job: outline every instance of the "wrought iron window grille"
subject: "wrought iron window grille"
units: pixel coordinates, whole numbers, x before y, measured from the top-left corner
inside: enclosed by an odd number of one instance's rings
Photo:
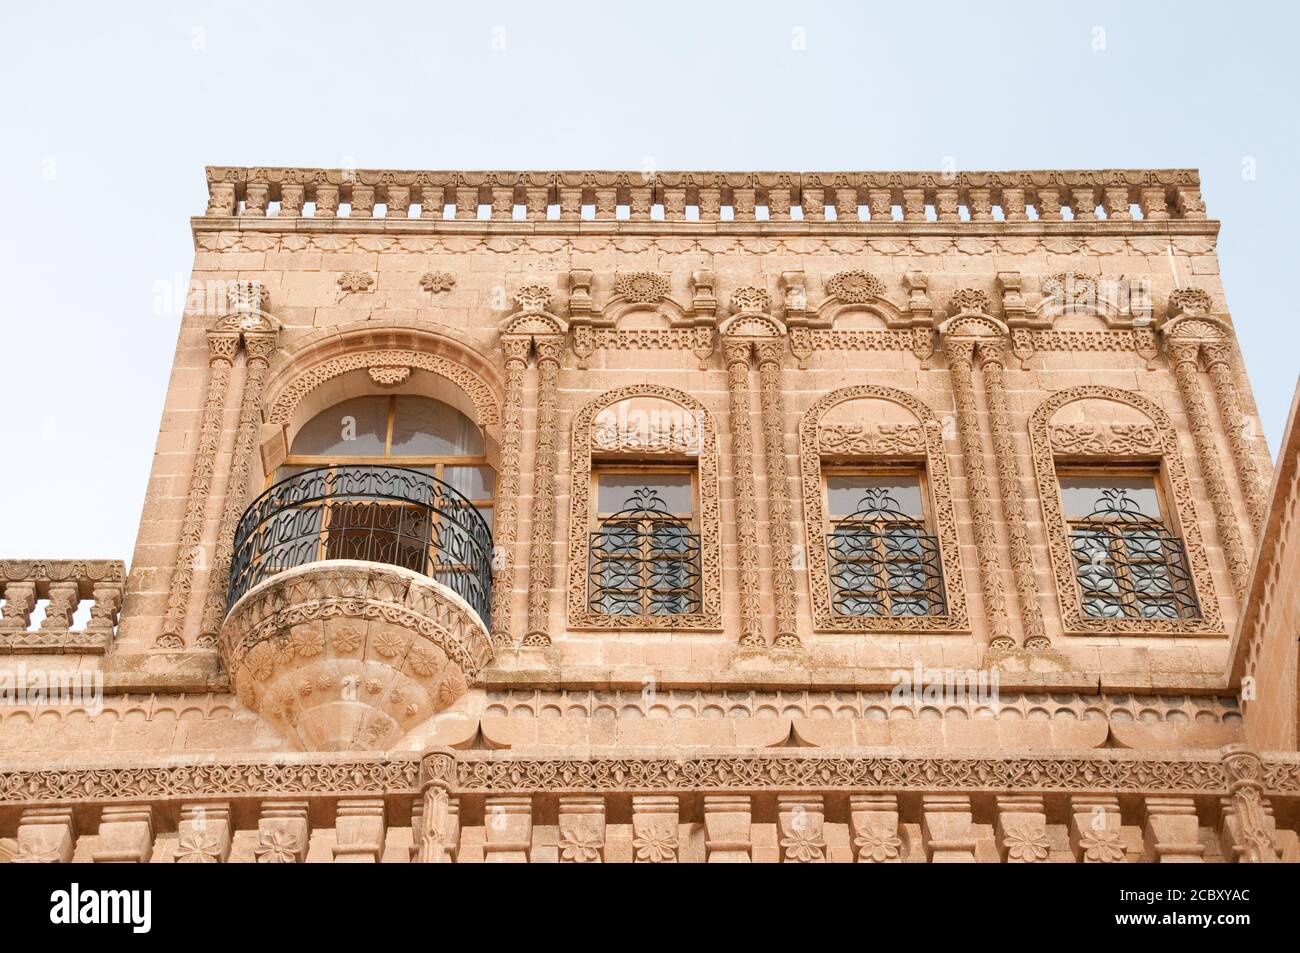
[[[701,610],[701,545],[699,535],[691,531],[689,524],[666,509],[666,504],[653,488],[643,487],[633,490],[619,511],[603,519],[590,537],[588,605],[592,612],[608,615],[656,617],[697,613]]]
[[[837,614],[847,616],[919,616],[942,615],[947,611],[938,538],[926,532],[923,521],[904,513],[885,487],[867,489],[853,513],[835,520],[826,540],[828,555],[832,609]]]
[[[1199,618],[1200,612],[1183,542],[1158,520],[1144,514],[1123,488],[1105,489],[1088,516],[1070,523],[1070,548],[1074,559],[1084,615],[1096,618],[1167,619]]]

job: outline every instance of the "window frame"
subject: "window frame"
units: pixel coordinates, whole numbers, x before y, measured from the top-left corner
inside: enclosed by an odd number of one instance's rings
[[[263,489],[268,488],[283,478],[280,474],[284,467],[324,467],[362,465],[391,466],[412,469],[432,469],[434,478],[446,484],[445,468],[461,466],[487,468],[492,472],[492,490],[486,498],[474,499],[462,494],[478,510],[490,510],[495,517],[498,474],[485,453],[476,455],[429,455],[395,456],[391,454],[397,397],[413,397],[442,404],[465,416],[458,408],[437,399],[418,394],[362,394],[358,397],[385,397],[388,401],[383,455],[322,455],[289,453],[265,478]],[[352,398],[347,398],[317,412],[307,422]]]
[[[698,467],[691,463],[676,461],[639,462],[631,460],[620,460],[613,462],[593,461],[590,477],[591,485],[591,499],[596,501],[592,507],[589,523],[589,538],[601,530],[607,520],[618,514],[622,509],[605,512],[599,509],[600,481],[604,475],[688,474],[691,509],[689,514],[665,510],[666,514],[684,523],[699,544],[701,538],[699,530],[699,482]],[[592,608],[589,589],[588,609],[594,614],[606,617],[620,616],[651,621],[678,616],[690,615],[692,613],[672,613],[656,614],[645,612],[634,614],[604,613]],[[702,603],[702,559],[696,564],[695,605]],[[593,572],[590,566],[592,551],[588,549],[588,587],[593,583]],[[642,586],[641,607],[645,607],[650,589]]]
[[[1030,416],[1028,426],[1036,485],[1055,585],[1063,636],[1103,636],[1152,635],[1221,637],[1227,634],[1202,535],[1197,502],[1188,476],[1179,437],[1164,409],[1139,393],[1103,385],[1080,385],[1055,392],[1042,400]],[[1088,468],[1113,469],[1125,466],[1158,470],[1164,488],[1165,524],[1182,539],[1193,593],[1201,614],[1199,618],[1157,619],[1093,617],[1084,615],[1061,492],[1058,471],[1075,473]],[[1073,440],[1068,450],[1053,445],[1054,418],[1065,406],[1083,400],[1108,401],[1140,411],[1151,427],[1151,437],[1137,444],[1112,429],[1112,424],[1087,425],[1110,433],[1099,433],[1100,451],[1075,452]]]
[[[633,384],[607,391],[580,407],[574,416],[571,430],[567,616],[570,630],[615,632],[625,630],[717,633],[723,630],[722,593],[723,572],[719,498],[719,461],[717,428],[712,414],[702,403],[678,389],[656,384]],[[598,502],[593,497],[592,471],[625,465],[635,470],[675,464],[694,467],[698,532],[700,539],[700,611],[690,614],[655,616],[611,616],[592,612],[589,607],[589,579],[591,512]],[[695,453],[621,451],[598,445],[594,439],[598,414],[629,399],[652,398],[673,404],[696,417],[701,433]]]
[[[935,556],[939,557],[937,536],[931,516],[932,507],[928,503],[930,492],[924,464],[917,461],[900,460],[871,463],[823,463],[822,470],[823,502],[825,517],[824,537],[829,538],[843,521],[852,516],[834,517],[830,503],[830,480],[837,477],[861,477],[867,479],[895,479],[900,481],[915,480],[920,499],[920,517],[907,517],[915,522],[920,532],[935,540]],[[947,597],[944,587],[941,561],[939,567],[938,593],[943,612],[919,614],[898,614],[890,613],[883,615],[853,614],[836,611],[834,591],[830,593],[832,611],[837,618],[921,618],[946,615]],[[833,588],[835,572],[828,552],[828,580]],[[887,602],[892,607],[894,590],[884,590]]]
[[[961,547],[956,520],[943,427],[938,415],[923,401],[908,392],[880,385],[866,384],[842,388],[823,395],[803,415],[798,433],[803,497],[807,579],[814,630],[823,633],[881,633],[894,632],[950,634],[969,634],[971,630],[966,600]],[[937,542],[947,612],[941,615],[909,616],[851,616],[835,613],[832,608],[829,558],[825,536],[829,512],[824,471],[847,468],[888,473],[921,472],[922,508]],[[858,401],[875,401],[896,404],[910,413],[913,426],[920,428],[919,441],[904,451],[847,452],[839,447],[823,446],[820,433],[823,418],[841,403]]]
[[[1167,534],[1177,540],[1184,564],[1182,570],[1187,576],[1188,594],[1197,611],[1196,615],[1178,616],[1174,618],[1191,620],[1200,618],[1200,608],[1192,581],[1186,545],[1177,522],[1177,513],[1166,490],[1166,482],[1159,464],[1140,460],[1118,461],[1108,465],[1090,463],[1071,465],[1066,457],[1057,460],[1056,471],[1058,491],[1062,491],[1061,480],[1080,477],[1097,477],[1100,484],[1110,480],[1150,479],[1155,493],[1159,517],[1145,517],[1164,528]],[[1087,527],[1089,517],[1072,517],[1066,514],[1062,492],[1062,510],[1071,542],[1076,531]],[[1080,611],[1085,617],[1095,619],[1108,619],[1117,617],[1089,614],[1086,609],[1086,594],[1078,575],[1078,568],[1076,563],[1076,585],[1079,591]],[[1132,586],[1131,568],[1127,562],[1119,562],[1116,571],[1124,573]],[[1120,618],[1139,620],[1156,619],[1170,619],[1166,616],[1150,617],[1126,614]]]

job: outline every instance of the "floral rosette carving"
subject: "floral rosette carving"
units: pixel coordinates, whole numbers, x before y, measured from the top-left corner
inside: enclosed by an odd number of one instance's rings
[[[876,276],[863,270],[850,270],[835,274],[826,283],[827,293],[846,303],[866,303],[883,296],[885,291],[883,282]]]
[[[427,272],[421,276],[419,283],[423,290],[432,294],[449,291],[455,286],[456,280],[455,276],[448,272]]]
[[[367,293],[373,288],[375,280],[371,274],[361,271],[349,271],[340,274],[337,279],[338,286],[344,293]]]
[[[615,275],[614,292],[628,302],[649,304],[658,302],[668,295],[670,288],[668,277],[658,273],[646,271],[643,272],[623,273]]]

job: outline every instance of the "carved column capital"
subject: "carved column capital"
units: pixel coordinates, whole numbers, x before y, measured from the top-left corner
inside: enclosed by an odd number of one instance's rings
[[[1001,339],[978,340],[975,345],[975,355],[981,370],[987,370],[992,366],[1001,369],[1005,367],[1006,342]]]
[[[775,339],[771,340],[755,342],[754,347],[758,366],[761,371],[766,366],[773,366],[779,369],[786,350],[784,339]]]
[[[1170,361],[1176,369],[1185,365],[1190,365],[1193,370],[1199,370],[1199,359],[1200,343],[1195,341],[1177,340],[1167,340],[1167,350]]]
[[[249,363],[267,364],[275,349],[276,342],[274,333],[258,332],[250,332],[244,334],[244,344]]]
[[[207,336],[207,341],[209,352],[209,367],[214,368],[220,365],[228,367],[232,365],[238,348],[240,335],[236,332],[216,331],[208,331]]]
[[[753,342],[749,339],[736,338],[724,336],[722,340],[722,346],[725,364],[729,368],[736,364],[742,364],[747,370],[750,364]]]
[[[516,367],[521,369],[526,367],[532,344],[531,338],[521,335],[517,336],[511,335],[501,337],[501,344],[505,357],[505,363],[507,371]]]

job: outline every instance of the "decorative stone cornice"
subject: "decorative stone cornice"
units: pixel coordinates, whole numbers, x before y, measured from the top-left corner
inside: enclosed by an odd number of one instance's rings
[[[1003,750],[973,751],[951,756],[911,753],[897,749],[831,748],[795,753],[724,749],[694,758],[657,751],[621,757],[560,752],[552,756],[434,749],[420,755],[278,754],[261,758],[177,758],[136,761],[126,768],[95,763],[69,768],[12,760],[0,774],[0,803],[13,805],[102,802],[179,801],[230,796],[301,797],[412,795],[433,786],[459,794],[738,791],[879,791],[977,793],[1107,794],[1225,796],[1243,779],[1236,763],[1248,756],[1233,745],[1225,755],[1212,750],[1200,754],[1142,751],[1064,751],[1042,756],[1017,756]],[[1256,761],[1248,781],[1270,798],[1300,796],[1300,761],[1293,755],[1265,754]]]

